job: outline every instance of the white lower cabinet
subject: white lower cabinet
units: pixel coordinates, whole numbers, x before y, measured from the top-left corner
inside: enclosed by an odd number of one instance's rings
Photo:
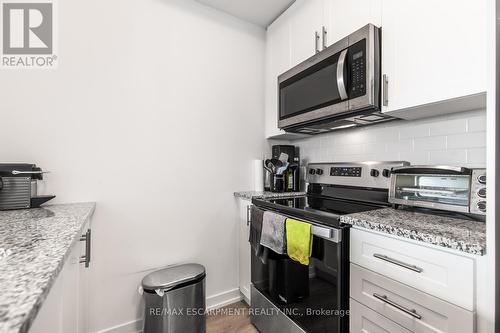
[[[70,254],[57,278],[52,286],[35,319],[29,331],[31,333],[89,333],[88,314],[89,305],[88,300],[88,268],[85,267],[85,263],[80,263],[80,258],[86,254],[86,241],[78,241],[71,250]],[[84,234],[89,228],[88,224],[84,229]]]
[[[350,234],[350,296],[351,300],[350,331],[354,333],[381,332],[444,333],[474,333],[476,329],[475,296],[475,259],[469,255],[462,255],[391,236],[352,227]]]
[[[406,241],[354,228],[351,233],[350,258],[351,262],[430,294],[462,307],[473,312],[474,300],[474,260],[468,257],[456,255],[451,253],[424,246],[417,245]]]
[[[239,227],[239,259],[238,263],[239,287],[240,291],[243,295],[246,302],[250,304],[250,295],[251,273],[250,255],[251,255],[250,249],[251,249],[249,241],[249,232],[250,228],[249,223],[249,218],[251,202],[243,199],[237,199],[238,203],[239,215],[238,223]]]
[[[374,311],[367,307],[350,298],[350,332],[353,333],[411,333],[411,331],[407,330]]]
[[[356,300],[372,309],[403,327],[416,333],[469,333],[474,331],[474,313],[461,308],[398,282],[351,263],[350,270],[350,296]]]

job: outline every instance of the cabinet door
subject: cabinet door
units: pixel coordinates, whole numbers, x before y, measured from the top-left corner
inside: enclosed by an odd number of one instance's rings
[[[73,248],[63,270],[61,272],[63,283],[62,302],[63,306],[62,310],[63,314],[62,316],[63,320],[63,332],[78,332],[78,322],[79,294],[78,285],[80,270],[79,258],[80,256],[80,248],[78,242]]]
[[[244,296],[246,301],[250,303],[250,285],[251,281],[250,252],[249,233],[248,216],[248,208],[251,204],[249,200],[238,199],[238,207],[240,216],[238,221],[240,234],[239,239],[239,288],[241,292]]]
[[[78,332],[77,324],[78,320],[78,283],[80,266],[78,261],[80,253],[78,245],[72,248],[71,252],[57,278],[52,286],[48,295],[37,315],[29,332],[32,333],[44,333],[48,332],[55,333]]]
[[[59,276],[55,281],[51,288],[49,293],[44,301],[29,330],[29,333],[64,333],[63,324],[63,304],[62,300],[63,290],[63,280],[61,276],[62,271]]]
[[[300,63],[315,54],[317,49],[321,51],[321,46],[322,42],[321,37],[322,26],[324,25],[324,20],[325,0],[299,0],[289,9],[290,13],[291,51],[291,63],[292,67]]]
[[[486,0],[442,0],[438,1],[424,0],[382,0],[382,74],[387,75],[387,102],[382,111],[388,113],[395,111],[479,93],[486,91]],[[413,113],[414,109],[406,112]]]
[[[369,23],[371,23],[378,27],[381,27],[381,0],[351,0],[347,1],[343,0],[326,0],[327,20],[328,27],[326,37],[326,45],[330,45],[340,40]]]
[[[282,73],[290,69],[290,23],[286,13],[285,13],[269,26],[267,30],[266,53],[265,84],[265,118],[266,138],[270,138],[285,135],[284,131],[278,129],[278,76]]]

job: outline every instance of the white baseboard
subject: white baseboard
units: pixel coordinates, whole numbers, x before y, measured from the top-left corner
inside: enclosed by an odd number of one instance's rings
[[[206,304],[207,310],[212,310],[220,308],[225,306],[231,304],[238,302],[242,300],[242,296],[240,292],[239,287],[231,290],[207,297]]]
[[[135,320],[106,329],[94,332],[97,333],[140,333],[142,332],[143,320],[141,319],[137,319],[139,320]]]
[[[238,302],[242,300],[242,295],[239,289],[237,288],[210,296],[206,298],[206,304],[207,310],[212,310],[220,308],[225,306],[231,304]],[[143,321],[142,319],[138,319],[118,325],[102,330],[93,333],[139,333],[142,331]]]

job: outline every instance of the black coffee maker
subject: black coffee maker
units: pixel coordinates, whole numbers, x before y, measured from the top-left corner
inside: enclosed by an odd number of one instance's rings
[[[269,172],[269,190],[273,192],[295,192],[300,191],[300,163],[299,148],[292,145],[274,145],[272,148],[272,158],[265,161],[266,170]]]

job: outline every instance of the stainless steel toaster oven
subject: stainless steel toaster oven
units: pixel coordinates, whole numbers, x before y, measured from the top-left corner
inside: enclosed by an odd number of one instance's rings
[[[394,204],[427,208],[482,215],[486,214],[486,169],[471,169],[462,167],[440,166],[405,166],[393,168],[391,174],[391,185],[389,195],[389,202]]]

